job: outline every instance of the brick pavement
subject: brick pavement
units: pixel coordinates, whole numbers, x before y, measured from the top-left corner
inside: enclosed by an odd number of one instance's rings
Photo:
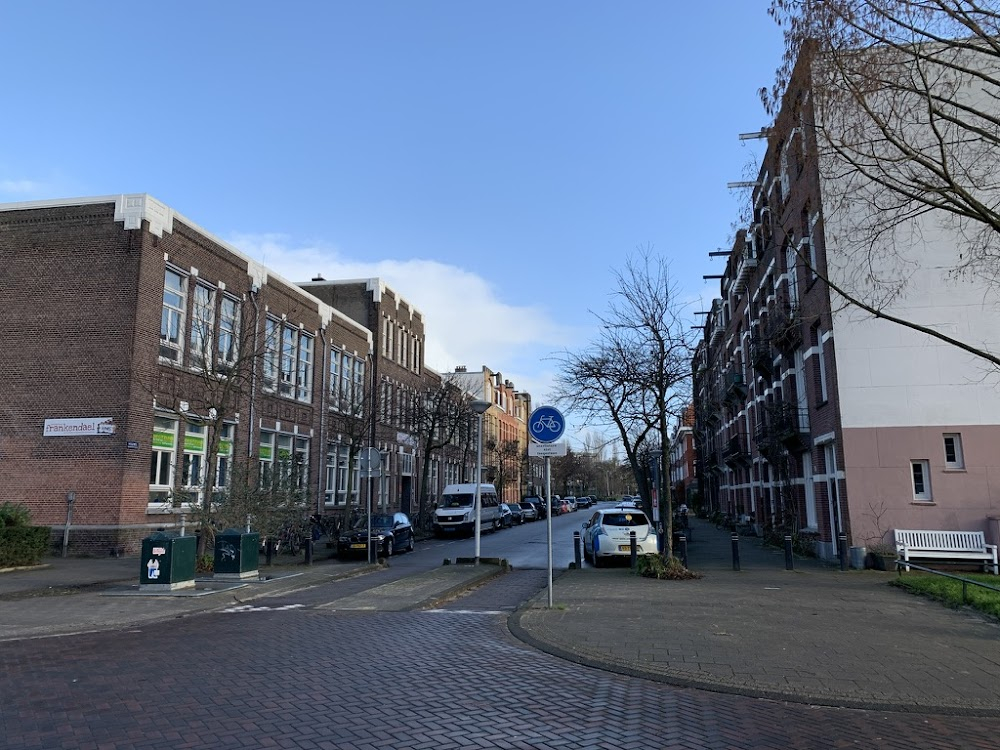
[[[967,611],[952,611],[885,585],[892,575],[863,570],[844,573],[814,561],[796,560],[796,571],[785,572],[783,556],[748,539],[742,541],[742,572],[732,572],[728,535],[697,521],[689,550],[692,568],[705,573],[700,581],[662,582],[632,577],[626,568],[572,570],[555,578],[555,609],[545,608],[544,578],[518,576],[520,601],[537,593],[528,606],[510,615],[509,628],[515,636],[537,648],[578,663],[676,685],[815,704],[903,711],[1000,716],[1000,625]],[[455,581],[432,571],[400,584],[407,573],[394,560],[392,569],[351,580],[365,565],[318,564],[302,575],[258,587],[199,597],[100,597],[100,589],[137,580],[138,559],[126,560],[56,560],[48,570],[0,574],[0,640],[116,628],[177,618],[265,598],[277,606],[290,603],[338,610],[409,609],[423,608],[482,580]],[[492,609],[493,586],[485,586],[475,595],[456,599],[455,607]],[[60,597],[64,589],[81,592]]]
[[[795,571],[785,571],[783,553],[762,548],[754,538],[741,540],[741,571],[733,572],[729,534],[697,521],[689,551],[690,568],[704,573],[700,580],[674,582],[637,578],[625,568],[571,571],[559,577],[554,586],[554,609],[547,609],[544,592],[511,619],[511,631],[532,645],[572,661],[676,685],[805,703],[885,710],[1000,716],[1000,625],[970,610],[954,611],[886,585],[893,575],[871,571],[843,571],[812,560],[795,560]]]

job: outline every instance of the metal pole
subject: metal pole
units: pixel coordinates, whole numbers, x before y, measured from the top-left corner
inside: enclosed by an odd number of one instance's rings
[[[73,508],[75,500],[75,492],[67,492],[67,510],[66,521],[63,534],[62,551],[62,557],[68,557],[68,550],[71,521],[72,523]]]
[[[304,561],[305,565],[310,566],[312,565],[313,549],[313,541],[310,535],[304,541]]]
[[[481,490],[482,446],[482,437],[483,415],[479,412],[478,417],[477,442],[477,463],[476,480],[475,503],[475,551],[474,556],[476,565],[480,563],[481,543]]]
[[[632,570],[635,570],[637,566],[637,544],[635,531],[630,531],[630,566]]]
[[[581,548],[581,533],[577,531],[573,533],[574,554],[576,569],[582,569]]]
[[[740,563],[739,540],[739,533],[733,532],[731,536],[732,556],[732,566],[734,571],[740,571],[741,569]]]
[[[547,526],[547,600],[547,604],[550,609],[553,607],[553,554],[552,550],[553,546],[552,539],[553,535],[552,528],[551,473],[551,458],[546,455],[545,460],[546,494],[547,512],[546,516]]]
[[[785,564],[786,570],[793,570],[793,560],[792,537],[789,533],[784,536],[784,542]]]

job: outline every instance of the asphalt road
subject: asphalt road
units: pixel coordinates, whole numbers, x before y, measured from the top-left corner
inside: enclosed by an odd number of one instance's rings
[[[415,552],[394,557],[389,570],[333,582],[224,611],[150,624],[127,631],[0,643],[0,746],[8,750],[51,750],[58,748],[173,750],[180,748],[282,748],[286,750],[333,750],[495,748],[574,749],[634,748],[672,750],[876,748],[929,750],[995,748],[1000,720],[823,708],[677,688],[574,664],[532,649],[510,635],[506,616],[545,586],[546,570],[525,565],[435,610],[391,612],[337,609],[337,602],[354,593],[464,553],[468,540],[421,543]],[[538,523],[484,537],[483,554],[532,561],[545,525]],[[572,559],[572,534],[585,515],[578,512],[554,524]]]

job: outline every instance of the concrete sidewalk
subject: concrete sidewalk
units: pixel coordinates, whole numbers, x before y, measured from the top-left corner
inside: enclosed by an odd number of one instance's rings
[[[696,520],[689,550],[689,568],[704,574],[700,580],[660,581],[636,577],[627,568],[574,570],[555,579],[553,609],[548,609],[544,592],[510,618],[514,635],[545,651],[579,663],[681,686],[805,703],[883,710],[1000,716],[1000,624],[970,610],[956,611],[887,585],[896,573],[839,570],[814,560],[795,559],[795,571],[786,571],[783,552],[763,548],[756,539],[741,539],[741,572],[733,572],[730,534]]]

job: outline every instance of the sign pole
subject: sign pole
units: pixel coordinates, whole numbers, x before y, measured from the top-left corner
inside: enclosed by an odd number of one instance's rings
[[[547,540],[548,554],[547,577],[547,605],[550,610],[553,606],[553,546],[552,523],[552,505],[551,482],[551,458],[546,455],[545,462],[546,492],[547,512]]]

